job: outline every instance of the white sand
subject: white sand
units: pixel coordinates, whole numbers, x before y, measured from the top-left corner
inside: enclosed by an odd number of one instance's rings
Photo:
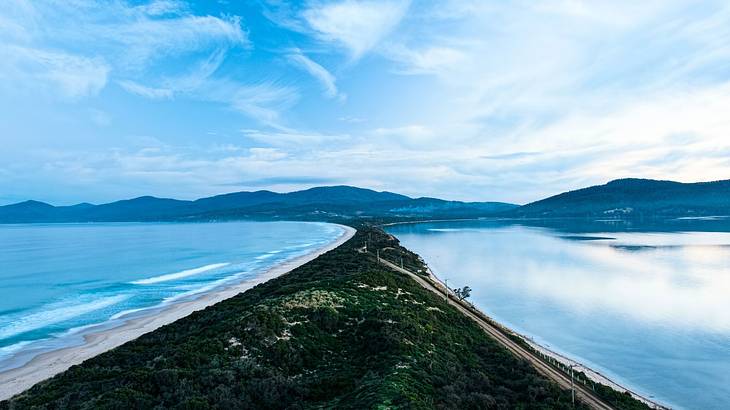
[[[43,353],[35,357],[23,366],[0,373],[0,400],[4,400],[24,391],[32,386],[90,358],[119,346],[138,337],[207,307],[232,297],[253,287],[290,271],[341,245],[354,235],[356,229],[340,225],[346,231],[334,242],[311,253],[274,267],[256,278],[206,293],[193,300],[176,303],[164,307],[158,313],[127,320],[117,327],[84,335],[85,344]]]

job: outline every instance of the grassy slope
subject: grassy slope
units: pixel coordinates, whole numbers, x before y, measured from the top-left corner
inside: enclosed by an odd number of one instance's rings
[[[375,264],[371,256],[355,251],[370,237],[371,243],[398,245],[380,231],[360,232],[351,241],[286,275],[160,329],[75,367],[0,405],[0,409],[23,408],[116,408],[120,409],[165,408],[390,408],[570,408],[570,394],[538,375],[528,364],[515,358],[486,335],[468,319],[411,280]],[[410,265],[419,263],[415,257],[405,260]]]

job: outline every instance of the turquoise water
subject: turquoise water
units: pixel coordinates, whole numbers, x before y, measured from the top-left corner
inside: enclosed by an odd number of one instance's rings
[[[576,360],[645,395],[676,408],[697,409],[730,409],[730,232],[671,231],[678,228],[696,229],[689,227],[644,231],[634,225],[628,232],[613,226],[592,226],[589,230],[566,227],[533,227],[483,221],[400,225],[387,228],[408,248],[420,254],[440,278],[448,278],[450,287],[470,286],[473,290],[471,299],[477,306],[500,322],[552,349]]]
[[[194,298],[202,293],[221,286],[254,278],[272,267],[325,246],[343,234],[343,228],[331,224],[290,222],[232,222],[228,223],[63,224],[49,225],[0,225],[0,371],[22,364],[40,352],[82,342],[81,333],[91,325],[100,324],[111,326],[133,315],[146,314],[145,309],[154,309],[176,301]]]

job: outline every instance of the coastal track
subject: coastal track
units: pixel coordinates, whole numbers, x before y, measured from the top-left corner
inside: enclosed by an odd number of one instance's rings
[[[509,338],[490,322],[482,318],[468,307],[457,301],[452,301],[450,297],[446,301],[468,317],[475,321],[483,330],[504,347],[518,357],[528,361],[538,372],[557,383],[563,389],[574,389],[576,398],[593,409],[606,410],[612,410],[615,408],[599,398],[589,389],[579,384],[573,383],[569,377],[546,363],[541,359]],[[439,289],[434,279],[416,274],[381,258],[377,258],[379,262],[391,269],[409,276],[425,288],[441,296],[445,295],[444,291]]]

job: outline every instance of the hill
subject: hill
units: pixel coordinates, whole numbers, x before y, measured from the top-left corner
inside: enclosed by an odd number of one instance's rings
[[[563,193],[513,209],[508,214],[512,216],[541,218],[550,217],[602,217],[615,218],[692,217],[730,215],[730,180],[694,183],[684,183],[644,179],[618,179],[605,184]]]
[[[316,187],[289,193],[278,193],[269,191],[239,192],[226,194],[190,201],[147,196],[98,205],[82,204],[73,206],[57,207],[37,201],[29,201],[0,207],[0,223],[131,221],[156,221],[250,219],[344,220],[356,217],[389,218],[470,218],[486,216],[512,209],[517,205],[494,202],[470,203],[429,198],[412,198],[399,194],[347,186]]]

